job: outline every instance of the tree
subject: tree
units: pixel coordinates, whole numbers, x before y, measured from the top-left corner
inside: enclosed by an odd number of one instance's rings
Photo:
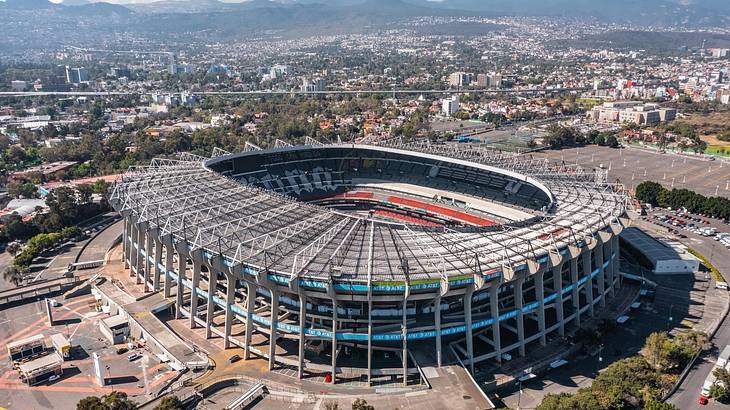
[[[12,265],[6,268],[3,272],[3,277],[5,281],[10,282],[17,286],[22,279],[22,275],[23,271],[16,266]]]
[[[11,243],[7,245],[6,249],[8,253],[14,256],[21,251],[22,247],[18,242],[11,242]]]
[[[7,188],[8,194],[17,198],[23,197],[26,198],[33,198],[37,197],[37,189],[32,183],[28,182],[22,182],[24,183],[14,181],[8,184]]]
[[[361,398],[357,398],[353,403],[352,406],[352,410],[374,410],[373,406],[368,404],[367,401]]]
[[[711,397],[717,399],[718,401],[725,402],[730,399],[730,373],[727,369],[718,367],[713,370],[713,374],[717,380],[713,387],[716,387],[713,392],[712,388],[710,392]]]
[[[673,404],[651,399],[646,402],[643,410],[681,410]]]
[[[50,213],[58,216],[58,218],[64,226],[73,224],[78,217],[78,208],[80,204],[75,191],[73,188],[65,187],[60,187],[47,194],[46,203],[49,207]]]
[[[618,148],[619,146],[619,144],[617,138],[613,135],[607,136],[605,142],[608,147],[613,148]]]
[[[155,407],[154,410],[182,410],[183,406],[182,402],[180,400],[177,396],[173,395],[168,395],[161,400],[160,404]]]
[[[126,393],[115,391],[100,397],[91,396],[81,399],[77,404],[77,410],[136,410],[137,406],[135,403],[128,398]]]
[[[663,332],[652,332],[647,338],[641,353],[646,359],[649,364],[656,369],[660,367],[664,352],[663,351],[665,343],[668,339],[667,333]]]
[[[328,402],[324,402],[324,406],[325,410],[340,410],[339,404],[337,402],[333,401],[326,401]]]
[[[636,187],[636,191],[635,195],[638,200],[642,202],[652,204],[650,205],[657,206],[659,203],[659,197],[662,191],[667,191],[661,184],[654,182],[650,181],[646,181],[641,183]]]

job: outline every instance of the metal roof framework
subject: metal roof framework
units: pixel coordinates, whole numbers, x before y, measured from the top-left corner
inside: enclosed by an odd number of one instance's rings
[[[412,154],[421,152],[442,157],[447,161],[452,158],[508,170],[535,178],[546,185],[556,199],[552,209],[544,211],[532,224],[506,224],[486,230],[439,228],[425,228],[358,217],[303,203],[277,193],[246,185],[206,168],[206,158],[186,153],[176,160],[154,159],[149,166],[132,167],[115,186],[110,199],[117,211],[131,213],[140,221],[177,241],[185,241],[191,250],[201,250],[220,255],[234,265],[245,265],[276,272],[292,280],[302,277],[325,281],[333,279],[369,284],[373,281],[408,281],[418,279],[437,279],[448,282],[450,276],[476,274],[496,269],[508,274],[516,267],[570,245],[578,247],[595,240],[598,231],[610,229],[625,213],[627,199],[620,185],[604,183],[607,179],[601,172],[587,171],[575,165],[556,164],[519,155],[508,154],[488,148],[458,144],[440,145],[419,141],[408,142],[396,137],[378,144]],[[222,150],[215,150],[214,157],[231,155]],[[314,140],[308,141],[312,147],[326,145]],[[248,143],[245,151],[261,149]],[[276,141],[279,147],[289,146],[282,141]]]

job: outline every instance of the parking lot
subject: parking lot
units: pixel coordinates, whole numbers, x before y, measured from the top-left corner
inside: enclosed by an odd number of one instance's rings
[[[118,354],[117,349],[106,340],[100,331],[99,322],[108,315],[96,311],[94,296],[87,294],[67,300],[59,298],[59,306],[53,308],[54,318],[53,326],[48,325],[43,300],[17,306],[5,307],[0,313],[0,395],[0,406],[16,409],[75,409],[77,401],[88,395],[99,395],[113,391],[121,391],[138,400],[144,400],[146,391],[151,392],[158,390],[177,373],[143,348]],[[19,380],[19,373],[13,369],[6,347],[7,343],[41,334],[46,337],[47,345],[51,334],[61,333],[72,342],[71,357],[64,362],[62,376],[53,382],[45,381],[31,387]],[[106,369],[104,376],[107,380],[107,386],[99,386],[94,375],[92,353],[99,354]],[[141,357],[130,362],[126,357],[135,351]]]
[[[654,181],[660,183],[668,188],[685,188],[707,196],[719,196],[730,197],[730,165],[720,160],[712,161],[703,160],[692,157],[646,150],[635,148],[615,149],[598,146],[588,146],[586,147],[543,151],[530,154],[536,159],[545,158],[559,162],[563,161],[567,164],[573,164],[577,163],[587,169],[597,168],[601,166],[609,170],[608,176],[611,182],[618,180],[627,188],[633,191],[637,185],[643,181]]]

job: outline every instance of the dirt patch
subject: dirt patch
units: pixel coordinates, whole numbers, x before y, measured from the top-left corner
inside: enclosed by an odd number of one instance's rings
[[[684,118],[676,120],[679,122],[684,122],[694,126],[698,134],[702,136],[706,135],[709,136],[715,135],[721,132],[722,130],[727,129],[730,124],[730,111],[722,111],[720,112],[715,112],[708,114],[691,114]],[[720,145],[718,144],[713,144],[714,145]]]
[[[704,141],[710,146],[730,147],[730,141],[724,141],[720,140],[714,135],[704,135],[700,137]]]

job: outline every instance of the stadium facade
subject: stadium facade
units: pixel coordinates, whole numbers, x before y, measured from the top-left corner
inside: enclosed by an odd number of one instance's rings
[[[308,139],[308,145],[292,146],[279,141],[275,148],[263,150],[249,144],[244,152],[231,154],[217,149],[211,159],[185,154],[178,160],[153,160],[149,166],[131,168],[115,186],[110,202],[124,217],[123,262],[138,283],[175,301],[177,318],[188,318],[191,327],[205,327],[206,336],[223,336],[225,347],[241,346],[247,359],[253,353],[268,358],[270,370],[280,363],[298,367],[299,378],[307,371],[338,373],[338,367],[359,368],[370,382],[377,372],[376,355],[389,352],[400,361],[407,381],[409,352],[416,348],[438,365],[457,357],[472,367],[481,360],[501,360],[545,343],[608,304],[620,284],[618,236],[625,224],[626,197],[620,186],[608,183],[605,171],[545,162],[474,146],[407,142],[396,139],[374,145],[320,144]],[[267,346],[252,346],[255,335],[268,339]],[[306,354],[318,345],[317,354]],[[244,328],[234,335],[233,327]]]

